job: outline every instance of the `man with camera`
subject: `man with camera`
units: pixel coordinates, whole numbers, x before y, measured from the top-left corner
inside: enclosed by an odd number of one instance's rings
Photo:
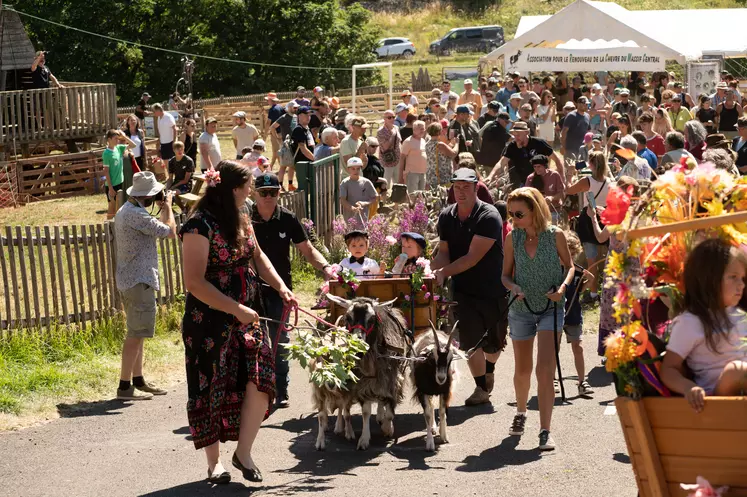
[[[166,391],[146,382],[143,373],[143,351],[144,339],[154,337],[156,314],[156,292],[159,288],[158,253],[155,238],[176,238],[176,226],[172,208],[172,191],[164,191],[164,186],[158,182],[151,171],[137,172],[133,177],[133,185],[126,190],[129,198],[116,214],[114,222],[116,247],[116,284],[121,294],[126,316],[127,335],[123,345],[120,382],[117,391],[117,400],[139,400],[150,399],[154,395],[165,395]],[[160,220],[151,215],[154,204],[158,206],[160,213]]]

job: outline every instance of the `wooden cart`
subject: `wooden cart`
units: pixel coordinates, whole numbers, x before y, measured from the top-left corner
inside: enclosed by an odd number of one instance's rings
[[[697,414],[683,397],[667,398],[651,397],[636,401],[626,397],[618,397],[615,403],[641,497],[683,497],[689,494],[680,488],[681,483],[694,484],[698,475],[707,479],[713,487],[728,486],[727,497],[739,496],[747,497],[747,397],[707,397],[704,410]],[[738,212],[725,215],[635,229],[620,234],[632,238],[662,236],[668,233],[706,229],[720,225],[747,222],[747,212]]]
[[[359,297],[367,297],[377,299],[382,303],[397,298],[394,307],[401,309],[410,327],[416,336],[430,328],[429,319],[435,323],[438,317],[438,303],[431,299],[426,300],[424,296],[426,292],[418,292],[408,304],[412,304],[406,310],[401,307],[405,301],[401,295],[411,295],[411,284],[409,278],[392,278],[362,279],[355,295]],[[345,298],[349,298],[348,292],[350,288],[335,281],[331,281],[329,292],[333,295]],[[346,311],[330,301],[330,308],[332,323]],[[427,292],[434,294],[436,284],[434,279],[426,279]]]
[[[725,485],[730,486],[726,496],[747,496],[747,397],[707,397],[704,410],[697,414],[684,398],[647,398],[637,401],[620,396],[615,403],[641,497],[652,497],[685,496],[689,493],[680,489],[680,483],[694,484],[698,475],[707,479],[714,488]]]

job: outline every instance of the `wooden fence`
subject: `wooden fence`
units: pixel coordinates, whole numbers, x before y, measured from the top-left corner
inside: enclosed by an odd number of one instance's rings
[[[113,221],[99,224],[55,226],[6,226],[0,233],[0,268],[3,283],[0,287],[0,329],[11,333],[18,330],[32,328],[41,329],[59,325],[76,325],[81,327],[112,315],[122,309],[121,297],[116,288],[116,244]],[[160,256],[160,289],[157,293],[158,303],[170,302],[185,292],[181,241],[177,239],[159,239],[157,243]],[[298,191],[281,196],[280,203],[301,218],[305,216],[304,192]],[[176,220],[178,230],[187,217],[179,215]]]
[[[33,142],[52,140],[62,140],[94,137],[104,135],[108,129],[116,126],[116,92],[114,84],[65,83],[65,87],[61,88],[0,92],[0,147],[12,151],[13,145],[24,146]]]

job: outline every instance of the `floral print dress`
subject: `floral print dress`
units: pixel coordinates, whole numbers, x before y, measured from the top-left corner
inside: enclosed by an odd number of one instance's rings
[[[188,397],[187,409],[190,431],[196,448],[200,449],[219,441],[238,440],[241,408],[247,384],[251,382],[256,384],[259,391],[267,393],[272,404],[275,391],[274,359],[265,326],[242,325],[234,316],[212,308],[188,293],[182,327],[185,348]],[[205,279],[224,294],[263,315],[259,281],[250,263],[254,255],[256,240],[251,225],[248,239],[241,248],[233,248],[223,238],[218,221],[206,211],[196,211],[181,229],[180,234],[198,234],[208,239],[210,244]]]

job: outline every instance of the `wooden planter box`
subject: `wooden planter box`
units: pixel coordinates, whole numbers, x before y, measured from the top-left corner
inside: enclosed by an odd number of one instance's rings
[[[730,486],[726,496],[747,496],[747,397],[708,397],[703,412],[697,413],[692,409],[684,398],[647,398],[637,401],[619,396],[615,402],[641,497],[652,497],[685,496],[689,493],[680,488],[680,483],[694,484],[698,475],[709,481],[714,488],[725,485]]]
[[[437,303],[433,299],[425,300],[424,296],[426,292],[417,292],[414,304],[414,328],[411,322],[411,309],[402,309],[401,306],[404,300],[400,298],[400,294],[409,295],[411,290],[410,278],[378,278],[376,279],[361,279],[361,283],[356,292],[356,296],[373,298],[383,302],[398,298],[394,305],[402,311],[415,336],[430,329],[429,320],[435,323],[438,317]],[[336,281],[330,281],[330,288],[329,292],[333,295],[345,298],[349,298],[347,286],[342,285]],[[330,301],[332,322],[346,311]],[[426,279],[425,283],[427,287],[427,291],[433,294],[437,284],[434,279]]]

